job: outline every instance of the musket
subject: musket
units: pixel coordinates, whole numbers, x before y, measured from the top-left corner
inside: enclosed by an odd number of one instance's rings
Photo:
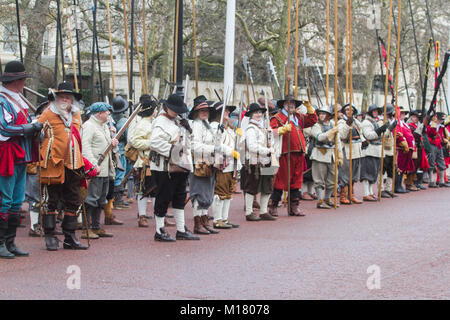
[[[429,109],[427,113],[429,115],[436,112],[435,107],[436,109],[436,101],[440,86],[442,83],[443,78],[447,70],[449,58],[450,58],[450,51],[445,52],[444,62],[442,68],[436,80],[436,83],[432,100],[431,101]]]
[[[428,42],[427,56],[425,73],[424,78],[423,86],[422,91],[422,117],[424,117],[425,113],[426,96],[427,92],[428,78],[428,74],[430,67],[430,62],[431,48],[433,41],[431,37]]]
[[[20,96],[26,103],[33,112],[36,113],[37,109],[36,107],[32,105],[32,103],[28,100],[20,93],[19,94]]]
[[[250,63],[251,62],[247,61],[248,71],[250,81],[252,89],[253,97],[254,97],[254,101],[257,101],[255,93],[254,84],[251,68]]]
[[[265,91],[263,89],[265,103],[266,113],[266,121],[265,126],[266,132],[267,144],[269,148],[272,147],[272,136],[270,132],[269,133],[270,123],[270,116],[269,112],[267,95]]]
[[[270,70],[271,70],[272,76],[274,79],[276,84],[280,99],[282,98],[282,95],[280,85],[277,76],[277,72],[276,74],[275,68],[272,61],[271,57],[269,57],[268,60],[267,64]]]
[[[304,55],[303,64],[305,67],[305,78],[307,86],[307,91],[308,101],[312,102],[310,90],[310,86],[308,72],[309,59],[307,59],[306,52],[305,46],[304,48],[303,46],[303,51]]]
[[[266,63],[267,75],[271,90],[272,94],[272,97],[274,97],[274,91],[272,78],[271,74],[271,70],[269,65],[270,64]]]
[[[236,127],[236,130],[241,127],[241,123],[243,108],[244,93],[242,90],[241,94],[241,98],[239,104],[238,123]],[[234,159],[233,164],[233,176],[236,180],[237,178],[237,159]],[[239,140],[240,142],[239,136],[240,135],[236,134],[235,139],[235,149],[238,150],[239,150]]]
[[[118,140],[120,138],[136,116],[142,108],[142,104],[140,102],[139,104],[133,112],[119,131],[120,132],[117,132],[113,138]],[[101,153],[97,163],[98,166],[102,165],[101,164],[113,147],[112,143],[110,143],[105,150]]]
[[[38,97],[42,98],[46,98],[45,96],[34,90],[30,88],[25,86],[24,89],[24,90],[29,92],[37,96]]]
[[[214,91],[216,95],[219,100],[219,101],[223,101],[216,89],[214,89]]]
[[[316,69],[319,76],[319,79],[322,85],[322,87],[324,91],[325,95],[326,94],[326,90],[322,75],[320,71],[320,69],[317,63],[316,64]]]
[[[245,71],[246,81],[246,89],[247,101],[247,105],[251,104],[250,103],[250,97],[248,81],[249,81],[248,72],[248,65],[247,56],[245,55],[243,55],[243,66]]]

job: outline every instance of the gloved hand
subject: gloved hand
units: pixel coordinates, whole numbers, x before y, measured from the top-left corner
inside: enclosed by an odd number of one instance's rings
[[[400,142],[400,144],[399,144],[402,149],[402,152],[406,154],[408,153],[410,149],[409,148],[407,141],[403,140],[405,141]]]
[[[341,152],[339,152],[338,157],[338,167],[342,167],[344,160],[343,153]]]
[[[375,132],[376,132],[378,136],[382,136],[380,135],[385,132],[388,126],[387,122],[386,124],[383,125],[375,130]]]
[[[224,130],[225,129],[223,124],[221,125],[219,125],[218,128],[223,134]]]
[[[310,101],[306,101],[303,103],[307,110],[307,113],[310,114],[314,114],[315,112],[315,110]]]
[[[389,131],[393,132],[396,127],[398,123],[397,120],[394,120],[391,125],[390,125],[388,129],[389,129]]]
[[[33,123],[23,124],[22,126],[24,131],[24,135],[25,137],[29,137],[39,133],[42,129],[43,128],[43,124],[39,122],[35,122]]]
[[[352,126],[353,122],[354,122],[353,117],[351,117],[346,120],[346,124],[350,127]]]
[[[325,133],[327,133],[327,139],[330,141],[332,141],[337,133],[338,131],[338,127],[336,126],[334,127]]]
[[[286,132],[290,132],[292,128],[292,125],[289,123],[283,126],[278,128],[278,135],[280,135],[280,136],[285,134]]]
[[[238,160],[240,157],[240,153],[238,151],[234,150],[231,151],[231,157],[232,155],[234,159]]]
[[[362,142],[362,149],[366,149],[368,147],[369,143],[366,139],[365,141]]]
[[[437,117],[435,116],[431,119],[431,124],[429,125],[433,128],[437,128]]]
[[[236,131],[235,131],[237,135],[241,136],[241,138],[243,133],[241,128],[236,128]]]

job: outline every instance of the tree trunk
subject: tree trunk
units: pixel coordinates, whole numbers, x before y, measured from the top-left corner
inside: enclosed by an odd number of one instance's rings
[[[365,112],[366,111],[370,101],[372,103],[371,98],[373,81],[375,70],[376,65],[377,67],[378,55],[377,57],[377,52],[371,52],[368,57],[367,72],[365,77],[361,107],[361,112]]]
[[[40,75],[41,58],[43,45],[43,39],[47,24],[47,17],[49,8],[50,0],[36,0],[33,8],[25,8],[23,16],[21,20],[22,24],[26,27],[28,33],[26,47],[26,51],[24,59],[24,64],[27,71],[35,76],[35,78],[30,79],[28,84],[31,88],[36,90],[38,88]],[[38,98],[34,96],[29,98],[31,102],[36,104]]]

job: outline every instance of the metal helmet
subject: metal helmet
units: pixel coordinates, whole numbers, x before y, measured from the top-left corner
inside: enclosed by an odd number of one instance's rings
[[[328,106],[323,105],[318,108],[316,108],[316,112],[317,114],[320,113],[326,113],[330,115],[330,116],[333,115],[333,110],[334,112],[333,108]]]
[[[372,116],[372,112],[376,110],[378,110],[380,112],[381,110],[382,109],[375,104],[372,104],[370,105],[369,106],[367,113]]]
[[[128,104],[126,100],[120,96],[115,96],[112,101],[113,113],[121,113],[125,111],[128,107]]]

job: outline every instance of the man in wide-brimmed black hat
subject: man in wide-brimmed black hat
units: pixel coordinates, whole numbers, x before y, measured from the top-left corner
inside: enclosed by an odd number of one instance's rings
[[[42,164],[40,174],[41,184],[47,188],[48,194],[48,211],[43,214],[42,218],[46,247],[50,251],[57,251],[59,240],[55,236],[55,229],[58,204],[62,203],[64,215],[62,222],[62,227],[65,238],[63,244],[64,249],[71,249],[86,250],[88,247],[80,243],[74,234],[77,227],[77,213],[81,204],[80,187],[84,175],[85,163],[82,154],[82,143],[80,131],[82,124],[79,107],[76,102],[81,99],[81,94],[74,91],[71,83],[65,82],[59,84],[57,89],[50,89],[48,97],[50,102],[49,106],[40,116],[38,121],[45,125],[41,151]],[[63,177],[56,181],[55,176]]]
[[[167,100],[162,100],[163,106],[163,111],[155,119],[152,124],[152,131],[149,143],[151,151],[150,156],[150,167],[152,176],[156,185],[154,209],[156,228],[156,232],[154,236],[155,241],[171,242],[175,240],[167,232],[164,227],[164,217],[166,216],[169,203],[171,202],[177,229],[176,240],[200,240],[199,238],[191,233],[185,225],[184,209],[187,194],[186,190],[188,174],[192,171],[192,159],[190,147],[190,142],[188,136],[191,129],[187,121],[179,120],[179,115],[187,113],[188,109],[180,96],[176,94],[171,94]],[[181,144],[185,141],[185,145]]]
[[[293,95],[289,94],[284,99],[277,102],[277,105],[281,110],[272,117],[270,122],[272,129],[276,130],[277,134],[282,137],[282,150],[280,158],[280,166],[275,178],[274,185],[274,190],[269,202],[269,213],[276,216],[277,212],[278,201],[281,201],[282,191],[288,191],[288,179],[290,180],[290,212],[287,213],[291,216],[302,216],[304,215],[300,209],[299,204],[301,196],[300,190],[303,182],[303,173],[306,149],[306,142],[303,133],[304,128],[312,127],[318,120],[315,110],[309,101],[304,102],[296,99]],[[307,110],[307,114],[301,114],[296,112],[296,108],[302,104],[304,104]],[[288,148],[290,152],[290,177],[288,178],[288,167],[287,161],[288,153]],[[288,135],[290,143],[288,147]]]
[[[25,196],[26,170],[26,163],[37,161],[37,150],[34,138],[42,128],[41,123],[31,123],[31,118],[28,113],[29,104],[20,96],[27,78],[32,76],[26,72],[24,65],[18,61],[10,61],[6,66],[0,80],[3,84],[0,88],[0,103],[1,107],[0,118],[0,151],[2,155],[0,165],[0,258],[12,259],[16,256],[29,256],[28,252],[22,251],[15,245],[16,229],[20,224],[20,216],[19,211]]]

